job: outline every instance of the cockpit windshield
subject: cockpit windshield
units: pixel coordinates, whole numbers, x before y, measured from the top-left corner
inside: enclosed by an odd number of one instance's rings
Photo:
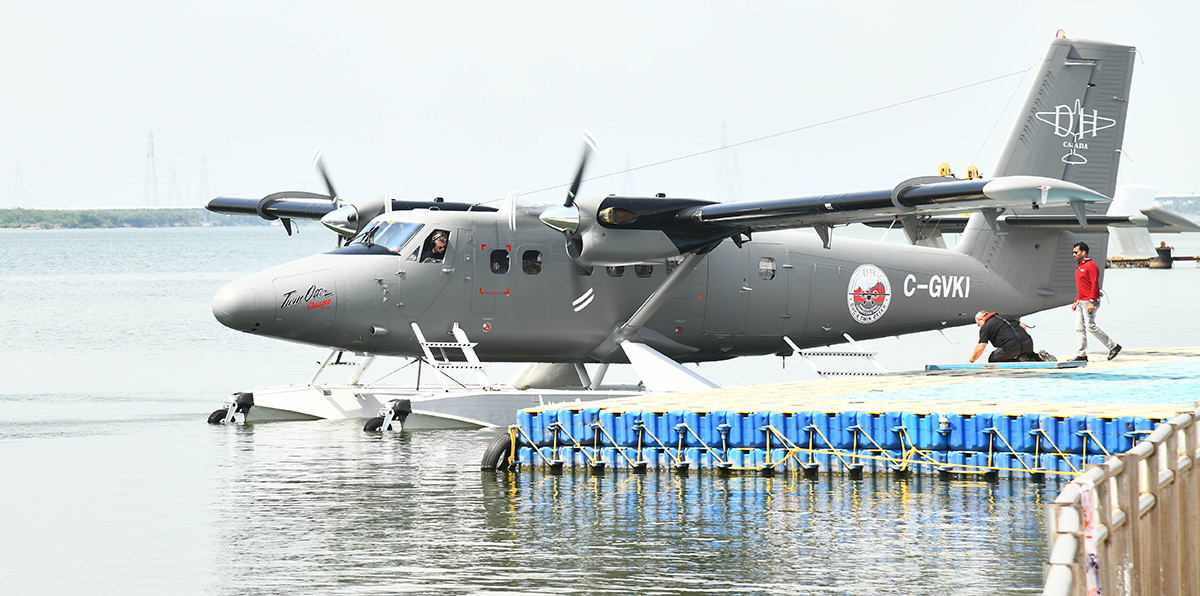
[[[373,223],[350,242],[350,244],[376,245],[383,246],[394,252],[398,252],[422,227],[422,224],[399,222],[384,222]]]

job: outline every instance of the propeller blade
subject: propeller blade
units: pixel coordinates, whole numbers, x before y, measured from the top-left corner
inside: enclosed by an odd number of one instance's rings
[[[319,149],[314,156],[314,164],[324,181],[330,197],[334,204],[335,209],[341,206],[340,200],[333,185],[323,162],[323,156]]]
[[[572,207],[579,189],[583,180],[588,159],[592,153],[596,152],[596,142],[591,133],[584,131],[583,138],[585,145],[584,149],[576,175],[567,195],[566,201],[564,203],[564,207]]]

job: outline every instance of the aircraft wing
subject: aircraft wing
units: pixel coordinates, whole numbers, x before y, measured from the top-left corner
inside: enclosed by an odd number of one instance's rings
[[[990,209],[999,210],[1014,207],[1040,206],[1110,202],[1109,198],[1078,184],[1054,179],[1032,176],[1011,176],[987,180],[961,180],[950,178],[919,178],[908,181],[892,189],[806,197],[705,205],[685,209],[677,216],[680,221],[758,231],[840,225],[890,219],[902,216],[929,216]]]
[[[354,203],[344,202],[340,205],[329,195],[300,191],[281,191],[260,198],[220,196],[210,200],[205,207],[215,213],[258,216],[267,220],[281,220],[288,234],[291,235],[291,219],[319,220],[327,227],[348,238],[358,233],[375,217],[387,210],[395,211],[419,209],[432,209],[462,211],[497,211],[492,207],[467,203],[436,201],[405,201],[381,198]]]
[[[579,264],[612,266],[688,253],[704,254],[730,237],[739,245],[753,232],[811,227],[819,234],[826,249],[830,247],[830,231],[835,225],[900,220],[910,233],[927,218],[980,210],[992,222],[1007,208],[1071,207],[1076,222],[1086,221],[1088,204],[1112,202],[1110,198],[1081,185],[1047,177],[1017,175],[988,179],[959,179],[951,177],[920,177],[907,180],[893,189],[730,203],[719,203],[697,199],[669,198],[661,194],[655,197],[586,197],[544,211],[539,217],[544,224],[566,235],[568,255]]]
[[[284,191],[271,194],[261,198],[221,196],[210,200],[206,205],[206,209],[215,213],[235,215],[256,215],[269,220],[284,218],[293,219],[309,219],[318,220],[335,209],[334,201],[327,195],[301,191]]]

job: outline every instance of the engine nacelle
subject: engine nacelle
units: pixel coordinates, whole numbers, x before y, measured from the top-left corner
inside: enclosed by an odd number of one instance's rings
[[[656,230],[608,229],[598,226],[589,226],[582,235],[569,240],[567,247],[569,256],[579,264],[587,266],[612,266],[629,265],[662,258],[681,255],[680,250],[664,232]]]
[[[677,215],[683,209],[710,204],[712,201],[667,198],[662,195],[654,197],[610,197],[580,197],[574,204],[551,208],[541,214],[540,219],[550,227],[564,233],[567,239],[567,252],[572,259],[584,266],[620,266],[680,255],[684,252],[709,249],[729,232],[717,229],[709,230],[677,222]]]

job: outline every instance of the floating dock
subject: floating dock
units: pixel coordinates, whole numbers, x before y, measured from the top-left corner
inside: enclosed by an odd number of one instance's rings
[[[1195,407],[1200,390],[1200,348],[1126,350],[1111,363],[1096,353],[1086,367],[1032,367],[1010,368],[979,365],[974,369],[933,370],[677,393],[652,394],[520,411],[510,433],[511,466],[535,469],[644,472],[648,470],[709,471],[724,474],[898,474],[976,475],[988,478],[1061,476],[1068,479],[1112,454],[1126,451],[1161,423]]]

